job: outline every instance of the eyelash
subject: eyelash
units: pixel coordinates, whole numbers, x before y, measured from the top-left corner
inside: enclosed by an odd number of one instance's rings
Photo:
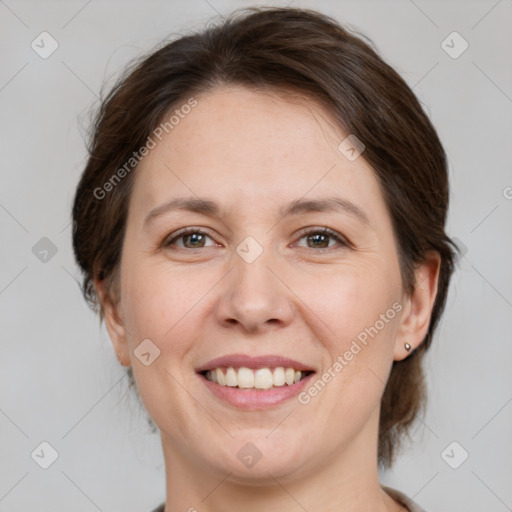
[[[334,239],[343,247],[351,247],[351,244],[343,237],[329,228],[324,227],[322,228],[316,228],[301,232],[299,240],[309,235],[319,234],[326,235]],[[162,246],[166,248],[170,247],[174,242],[191,234],[198,234],[205,235],[213,240],[212,237],[200,229],[191,227],[192,228],[186,228],[176,233],[173,233],[164,239]],[[308,249],[312,249],[316,252],[331,251],[334,247],[317,248],[319,249],[305,247]],[[191,252],[197,250],[206,249],[206,247],[189,248],[183,247],[178,247],[179,250],[185,250]]]

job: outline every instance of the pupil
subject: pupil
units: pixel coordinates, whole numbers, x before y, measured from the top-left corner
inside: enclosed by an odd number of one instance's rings
[[[328,237],[327,235],[323,234],[316,234],[310,236],[310,239],[314,239],[318,241],[319,240],[325,242],[325,241]],[[320,247],[320,245],[315,243],[314,245],[317,247]],[[325,247],[325,244],[321,246],[321,247]]]
[[[324,234],[318,233],[320,234],[310,235],[309,239],[314,241],[313,245],[317,247],[326,247],[325,243],[329,236]],[[197,243],[202,241],[203,235],[196,233],[194,233],[186,236],[191,241],[192,245],[196,245]]]
[[[202,235],[197,233],[193,233],[195,234],[188,235],[189,240],[192,239],[192,244],[195,245],[195,242],[199,241],[200,243],[202,236]]]

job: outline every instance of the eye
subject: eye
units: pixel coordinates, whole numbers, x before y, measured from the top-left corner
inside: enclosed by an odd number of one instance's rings
[[[207,247],[205,244],[205,240],[208,238],[213,241],[209,235],[202,231],[196,228],[188,228],[176,233],[172,233],[169,237],[165,239],[162,245],[166,247],[174,245],[180,248],[189,249],[196,249]],[[183,240],[183,245],[176,244],[175,241]]]
[[[182,249],[200,249],[217,245],[209,235],[203,231],[197,228],[191,227],[172,234],[167,237],[162,244],[163,248],[173,246]],[[322,251],[333,247],[337,244],[344,247],[350,247],[350,243],[342,236],[329,228],[315,228],[307,231],[303,231],[300,240],[306,239],[307,247]],[[214,244],[206,245],[207,238],[211,240]],[[337,243],[330,244],[330,240]],[[183,242],[180,244],[176,242]]]
[[[303,233],[300,239],[301,240],[305,238],[307,241],[307,248],[324,249],[328,249],[336,245],[329,245],[329,239],[333,240],[340,245],[345,247],[349,247],[350,245],[344,237],[333,231],[328,228],[322,228],[320,229],[314,229]]]

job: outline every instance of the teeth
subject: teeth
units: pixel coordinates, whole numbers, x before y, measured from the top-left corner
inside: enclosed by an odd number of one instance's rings
[[[273,376],[273,385],[276,386],[283,386],[285,383],[285,371],[283,367],[278,367],[274,369]]]
[[[222,386],[237,387],[245,389],[269,389],[273,387],[280,387],[285,385],[291,385],[298,382],[305,376],[305,372],[300,371],[293,368],[276,367],[273,370],[269,368],[262,368],[254,370],[245,367],[241,367],[237,370],[232,367],[228,367],[224,373],[222,368],[217,368],[206,372],[206,378],[211,381],[215,382]]]
[[[273,375],[270,369],[266,368],[262,368],[255,371],[255,382],[254,384],[257,389],[270,389],[273,385]]]
[[[239,388],[253,388],[255,383],[255,376],[253,371],[247,368],[242,367],[238,371],[237,377],[238,383]],[[231,367],[227,370],[232,369]]]
[[[238,381],[237,374],[233,368],[229,367],[226,372],[225,381],[226,385],[230,387],[234,387],[238,386]]]
[[[218,384],[224,386],[226,385],[225,377],[221,369],[219,368],[215,369],[217,370],[213,370],[216,372],[217,380]]]

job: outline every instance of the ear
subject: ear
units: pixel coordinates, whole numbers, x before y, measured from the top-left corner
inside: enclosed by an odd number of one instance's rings
[[[423,342],[429,328],[432,311],[438,291],[438,283],[441,261],[440,253],[432,252],[427,255],[426,260],[417,267],[415,271],[415,286],[411,295],[405,295],[403,302],[404,306],[396,338],[394,352],[394,360],[398,361],[404,359]],[[406,342],[412,347],[411,351],[407,351],[405,347]]]
[[[115,300],[107,290],[105,280],[94,279],[94,284],[99,299],[103,308],[106,326],[117,357],[123,366],[130,366],[130,362],[129,351],[127,341],[127,331],[121,314],[120,301],[117,297]]]

